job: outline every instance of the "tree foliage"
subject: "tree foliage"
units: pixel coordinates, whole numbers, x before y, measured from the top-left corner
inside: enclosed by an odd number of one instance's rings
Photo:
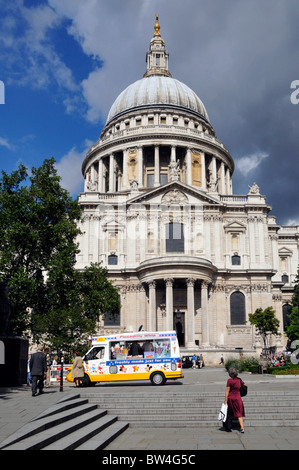
[[[11,322],[14,334],[21,335],[28,329],[36,340],[43,338],[57,350],[69,346],[93,331],[100,315],[107,311],[116,311],[119,307],[118,293],[107,280],[107,272],[99,265],[92,265],[81,272],[75,269],[75,262],[78,249],[76,238],[80,232],[78,225],[81,215],[80,207],[60,185],[60,178],[57,174],[54,159],[46,159],[40,168],[32,168],[30,176],[24,164],[10,175],[2,171],[0,182],[0,280],[8,280],[10,289],[9,296],[14,305],[14,315]]]
[[[295,279],[294,291],[292,299],[292,304],[289,308],[288,320],[289,320],[288,324],[285,329],[286,331],[287,336],[290,342],[294,341],[295,340],[299,340],[299,268],[298,270],[296,280]]]
[[[276,335],[280,335],[278,328],[279,328],[279,321],[275,315],[275,310],[271,307],[267,307],[266,309],[258,308],[253,314],[249,314],[249,318],[250,324],[255,325],[257,331],[263,339],[264,347],[267,348],[267,339],[270,334]]]
[[[66,273],[63,268],[50,270],[46,286],[45,306],[32,315],[32,329],[34,337],[38,340],[41,336],[51,345],[53,350],[62,350],[68,354],[75,348],[81,348],[86,345],[89,335],[93,334],[101,316],[108,312],[117,313],[120,307],[119,294],[107,277],[107,271],[99,264],[93,263],[82,271],[72,269],[71,273]]]

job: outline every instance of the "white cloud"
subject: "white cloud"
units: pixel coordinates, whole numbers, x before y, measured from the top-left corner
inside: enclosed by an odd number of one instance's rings
[[[287,223],[286,221],[285,225],[290,226],[299,226],[299,218],[295,219],[291,219],[287,220]]]
[[[9,149],[10,150],[14,149],[13,148],[13,147],[9,142],[7,139],[0,137],[0,146],[3,146]]]
[[[88,109],[85,116],[88,121],[93,122],[99,121],[100,119],[105,122],[110,108],[118,95],[116,91],[117,87],[113,86],[116,71],[113,66],[105,70],[101,69],[98,69],[90,73],[87,79],[82,81],[82,87],[84,99],[88,105]],[[111,87],[107,87],[107,83],[111,83]]]
[[[257,152],[250,155],[245,156],[237,160],[236,161],[236,165],[240,172],[245,176],[251,171],[257,168],[261,163],[264,159],[269,157],[269,154],[268,154],[264,152]]]
[[[74,147],[70,149],[68,153],[63,156],[59,162],[56,162],[56,167],[58,174],[61,178],[61,186],[69,192],[72,196],[76,196],[79,193],[83,191],[83,176],[81,170],[82,163],[86,155],[87,150],[89,149],[92,143],[86,139],[84,151],[80,152]]]
[[[101,65],[91,71],[86,71],[86,78],[82,80],[81,85],[82,94],[88,108],[85,117],[89,122],[105,121],[110,107],[120,92],[132,82],[142,77],[145,70],[144,56],[151,37],[154,31],[153,27],[155,18],[154,14],[150,14],[148,23],[149,33],[145,34],[142,24],[139,20],[139,16],[145,17],[145,11],[148,7],[147,2],[137,2],[133,0],[126,1],[114,0],[112,2],[88,0],[83,1],[75,0],[66,0],[62,2],[58,0],[49,0],[49,3],[56,13],[67,18],[71,23],[67,31],[81,46],[85,54],[100,61]],[[135,11],[132,16],[132,7]]]
[[[55,50],[50,33],[56,28],[60,27],[62,22],[62,17],[57,14],[54,10],[47,5],[42,5],[28,8],[24,6],[23,2],[18,2],[8,5],[1,2],[1,6],[6,14],[4,26],[0,34],[0,41],[4,46],[2,53],[2,62],[4,67],[8,68],[11,72],[6,83],[16,83],[23,86],[29,85],[33,88],[43,88],[48,87],[51,83],[55,83],[59,88],[73,92],[79,91],[80,87],[74,80],[72,72],[61,59]]]

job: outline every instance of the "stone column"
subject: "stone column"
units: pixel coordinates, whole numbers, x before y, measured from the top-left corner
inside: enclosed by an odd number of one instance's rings
[[[206,190],[207,189],[206,180],[206,171],[205,158],[205,154],[206,153],[202,152],[202,183],[202,189]]]
[[[126,325],[127,325],[127,319],[126,315],[127,307],[126,303],[127,299],[127,290],[126,286],[121,286],[120,291],[121,310],[120,312],[121,324],[122,327]]]
[[[194,335],[195,331],[194,312],[195,314],[194,307],[195,303],[194,302],[194,287],[195,279],[191,278],[190,278],[186,280],[187,286],[187,326],[186,331],[187,335],[186,340],[186,346],[191,348],[195,346],[195,339]]]
[[[159,149],[159,145],[155,145],[154,162],[154,185],[155,187],[160,186],[160,168]]]
[[[136,308],[137,316],[136,314],[137,319],[137,323],[136,325],[138,329],[142,324],[144,331],[147,327],[145,298],[145,289],[142,283],[137,286],[137,310]]]
[[[202,281],[201,288],[201,299],[202,321],[202,346],[209,346],[209,325],[208,304],[208,282],[204,281]]]
[[[148,326],[148,331],[156,331],[156,282],[152,280],[149,284],[149,305]]]
[[[95,168],[93,163],[91,166],[91,181],[94,185],[95,179]]]
[[[114,182],[115,180],[114,169],[115,163],[114,159],[114,155],[113,152],[110,156],[109,163],[109,192],[114,192],[115,188]]]
[[[128,153],[127,149],[124,149],[123,152],[123,169],[122,184],[122,188],[125,189],[128,187],[127,184],[127,153]]]
[[[166,330],[168,331],[173,329],[173,279],[171,278],[166,278],[168,279],[164,279],[164,280],[166,284]]]
[[[221,194],[226,194],[225,189],[225,169],[224,162],[221,162],[221,187],[219,193],[221,190]]]
[[[231,194],[230,179],[230,172],[228,168],[226,170],[226,194],[229,195]]]
[[[98,163],[98,192],[102,193],[103,192],[103,161],[101,157]]]
[[[248,217],[248,234],[249,248],[250,260],[249,258],[250,266],[248,267],[253,268],[257,266],[255,266],[256,258],[256,229],[255,231],[256,225],[256,221],[255,216],[250,214]]]
[[[217,183],[218,178],[217,177],[216,161],[216,157],[214,156],[212,156],[212,175],[215,182]]]
[[[192,170],[191,153],[191,149],[189,148],[187,148],[186,155],[186,169],[187,167],[186,181],[188,185],[192,185]]]
[[[83,236],[82,249],[81,249],[83,256],[83,263],[85,264],[89,264],[89,256],[88,258],[89,250],[90,228],[90,215],[86,215],[83,220],[82,230],[83,232]]]
[[[176,148],[175,146],[171,146],[171,162],[176,162]]]
[[[279,271],[279,261],[278,242],[278,235],[274,234],[276,235],[271,235],[269,236],[271,249],[272,263],[272,269]]]
[[[138,149],[138,189],[143,188],[143,148],[141,145]]]

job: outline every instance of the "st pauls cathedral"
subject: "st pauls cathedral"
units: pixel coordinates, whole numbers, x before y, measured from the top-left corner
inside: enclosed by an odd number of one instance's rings
[[[143,330],[151,331],[176,329],[184,353],[200,352],[214,363],[223,352],[226,356],[241,351],[246,355],[260,354],[263,342],[249,322],[249,314],[260,308],[273,307],[280,322],[281,336],[271,337],[271,345],[281,351],[287,343],[284,331],[287,306],[291,301],[298,264],[298,227],[278,225],[258,185],[252,182],[247,195],[234,195],[232,185],[234,161],[227,148],[217,137],[203,102],[187,85],[173,78],[169,70],[169,56],[162,37],[157,15],[154,31],[146,56],[146,70],[143,76],[129,86],[116,98],[109,111],[105,125],[98,140],[89,150],[83,162],[84,192],[79,195],[79,203],[83,211],[82,234],[79,239],[80,253],[77,258],[77,268],[81,269],[93,262],[101,262],[108,270],[109,278],[119,291],[121,302],[120,314],[112,317],[107,313],[99,328],[99,333],[104,334]]]

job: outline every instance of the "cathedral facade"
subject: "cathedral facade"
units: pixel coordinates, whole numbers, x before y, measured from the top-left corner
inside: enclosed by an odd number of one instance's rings
[[[148,331],[176,329],[181,346],[190,352],[203,351],[213,353],[239,351],[249,355],[260,351],[262,344],[249,320],[249,314],[260,308],[273,307],[280,322],[281,336],[271,338],[271,345],[281,350],[286,343],[284,332],[286,309],[291,300],[298,263],[298,227],[279,226],[257,184],[252,183],[247,195],[234,195],[232,185],[234,161],[225,145],[217,138],[204,105],[194,91],[170,75],[168,63],[169,56],[162,38],[157,16],[154,31],[146,57],[147,68],[143,77],[126,88],[111,106],[106,123],[98,141],[90,148],[82,165],[85,185],[79,200],[83,213],[82,234],[79,239],[80,252],[77,258],[77,268],[82,269],[92,262],[101,262],[108,270],[109,278],[119,290],[121,305],[120,314],[110,318],[108,312],[98,329],[101,334],[126,331],[136,331],[141,327]]]

